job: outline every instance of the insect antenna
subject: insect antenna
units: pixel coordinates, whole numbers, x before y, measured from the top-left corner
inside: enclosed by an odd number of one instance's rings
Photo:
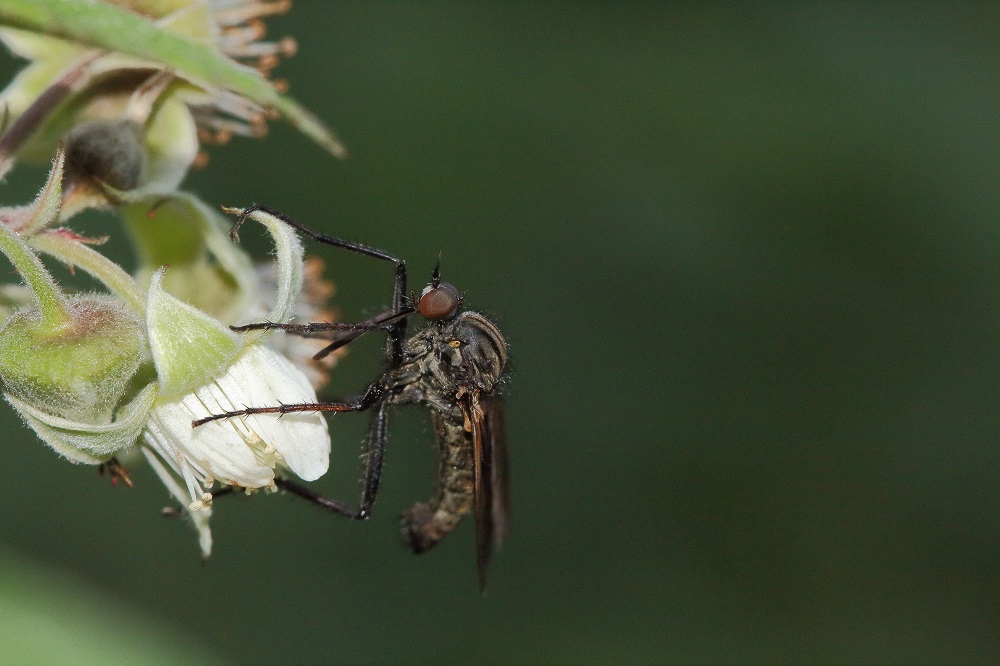
[[[439,287],[441,283],[440,275],[441,253],[439,252],[435,265],[432,272],[431,286],[435,289]]]

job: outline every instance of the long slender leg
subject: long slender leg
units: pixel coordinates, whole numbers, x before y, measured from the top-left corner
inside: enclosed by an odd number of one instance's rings
[[[323,322],[303,324],[282,324],[266,321],[231,327],[232,330],[239,332],[251,330],[282,330],[288,333],[309,338],[321,338],[328,337],[332,342],[313,356],[313,360],[320,360],[331,353],[357,339],[368,332],[381,331],[393,336],[395,323],[414,314],[415,310],[408,307],[401,312],[387,311],[365,321],[356,324]]]
[[[359,519],[358,512],[350,508],[349,506],[342,502],[328,498],[292,481],[278,477],[275,477],[275,483],[278,488],[303,499],[324,509],[343,516],[353,519]]]
[[[241,332],[253,330],[282,330],[288,333],[308,338],[339,337],[340,332],[356,332],[360,334],[377,330],[386,330],[385,324],[371,323],[375,320],[366,320],[366,322],[354,323],[328,322],[314,322],[303,324],[280,323],[268,321],[263,321],[237,326],[231,326],[230,329],[236,332]],[[394,318],[396,313],[390,313]],[[325,336],[321,333],[330,334]]]
[[[396,267],[396,281],[393,290],[392,308],[397,312],[402,311],[406,298],[406,262],[376,247],[350,241],[313,230],[292,219],[280,211],[264,206],[256,204],[242,211],[229,233],[233,236],[237,236],[241,227],[250,213],[258,210],[273,216],[317,242],[347,250],[385,261],[391,261]]]
[[[358,509],[354,510],[341,501],[328,498],[290,480],[279,478],[274,479],[279,488],[331,512],[356,520],[364,520],[370,517],[373,505],[377,496],[384,459],[387,429],[387,414],[389,404],[387,400],[382,400],[378,404],[372,420],[366,445],[365,460],[366,458],[361,501]]]
[[[412,307],[405,307],[400,312],[387,312],[377,316],[353,330],[349,329],[344,329],[332,335],[330,344],[312,356],[314,360],[320,360],[328,355],[352,342],[370,331],[378,330],[386,332],[392,344],[392,364],[399,364],[402,360],[402,342],[405,336],[405,326],[407,318],[416,312]]]
[[[395,267],[395,277],[393,299],[393,312],[400,313],[407,307],[406,300],[407,279],[404,261],[382,250],[359,243],[352,242],[312,230],[277,210],[261,205],[256,204],[243,210],[239,216],[230,233],[235,237],[247,216],[258,210],[274,216],[318,242],[394,263]],[[402,347],[405,336],[406,319],[395,321],[390,347],[391,363],[398,364],[402,357]]]
[[[327,411],[338,412],[350,412],[363,411],[374,405],[384,395],[384,387],[377,381],[370,385],[360,399],[354,402],[328,402],[285,404],[267,407],[251,407],[214,414],[192,421],[192,427],[197,427],[213,421],[256,414],[280,414]]]
[[[318,242],[338,247],[376,258],[387,260],[397,265],[405,265],[404,261],[397,258],[389,253],[379,249],[359,243],[348,241],[319,232],[314,231],[281,212],[263,205],[255,204],[242,211],[230,232],[231,235],[237,235],[239,229],[251,213],[255,211],[262,211],[277,218]]]
[[[372,507],[378,493],[387,439],[387,420],[389,401],[384,398],[378,405],[371,422],[367,446],[362,500],[359,509],[359,517],[366,518],[370,515]]]

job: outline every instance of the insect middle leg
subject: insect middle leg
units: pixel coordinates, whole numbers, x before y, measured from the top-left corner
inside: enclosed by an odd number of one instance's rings
[[[380,331],[387,333],[391,339],[398,334],[395,327],[398,322],[414,314],[416,310],[406,306],[401,312],[387,311],[365,321],[354,324],[334,322],[321,322],[302,324],[282,324],[268,321],[230,327],[233,330],[239,332],[253,330],[282,330],[291,334],[309,338],[323,338],[328,333],[331,343],[311,357],[315,360],[320,360],[338,349],[343,347],[369,332]]]

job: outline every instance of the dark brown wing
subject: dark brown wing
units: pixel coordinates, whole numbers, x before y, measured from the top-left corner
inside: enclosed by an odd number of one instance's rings
[[[494,548],[499,550],[509,534],[509,515],[508,460],[503,403],[502,399],[494,393],[484,398],[484,410],[490,442],[490,454],[492,466],[491,508],[494,532],[493,537]]]
[[[509,528],[509,512],[507,482],[507,462],[502,403],[496,394],[486,394],[476,391],[471,394],[469,402],[464,404],[472,431],[475,480],[476,541],[477,563],[480,588],[484,591],[488,566],[493,548],[499,546],[507,535]]]

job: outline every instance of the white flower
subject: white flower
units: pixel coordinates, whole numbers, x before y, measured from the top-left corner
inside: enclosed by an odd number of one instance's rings
[[[60,213],[63,158],[60,154],[38,199],[28,206],[0,209],[0,253],[8,256],[26,283],[29,302],[8,316],[0,331],[0,375],[6,399],[45,443],[72,462],[111,466],[113,476],[126,478],[115,458],[139,447],[170,491],[195,521],[204,555],[211,553],[211,491],[216,484],[249,491],[276,489],[276,477],[294,476],[312,482],[328,470],[330,440],[325,420],[319,413],[251,415],[215,421],[194,429],[192,421],[246,407],[318,402],[309,377],[280,351],[290,345],[271,346],[271,330],[233,331],[225,322],[166,291],[163,268],[150,275],[145,294],[134,279],[68,229],[47,229]],[[275,217],[259,211],[250,216],[266,227],[275,241],[276,267],[269,277],[265,298],[272,306],[252,316],[251,321],[289,322],[299,312],[310,312],[328,288],[314,275],[313,293],[300,303],[306,273],[301,242],[291,228]],[[208,210],[180,194],[162,202],[180,219],[193,217],[207,247],[215,248],[215,264],[241,288],[225,296],[224,314],[247,309],[259,281],[247,258],[233,249]],[[40,251],[81,269],[103,283],[112,293],[68,297],[62,293],[37,256]],[[217,284],[199,260],[172,268],[177,278],[167,286],[186,295],[212,291]],[[178,224],[166,224],[168,241],[173,243]],[[218,305],[218,297],[201,300]]]
[[[319,413],[273,414],[252,415],[211,422],[194,429],[191,423],[199,418],[252,406],[268,406],[318,401],[308,378],[285,357],[265,344],[267,331],[249,331],[239,335],[209,315],[168,294],[162,287],[163,270],[153,276],[147,298],[147,328],[151,352],[157,375],[158,393],[144,431],[141,450],[174,496],[190,514],[198,531],[204,557],[211,553],[211,536],[208,525],[212,502],[211,490],[215,484],[248,490],[275,490],[275,476],[293,474],[306,481],[318,479],[328,470],[330,443],[326,422]],[[291,230],[279,220],[259,212],[253,217],[266,225],[276,240],[278,260],[278,289],[269,321],[289,321],[303,281],[301,244]]]
[[[150,418],[144,440],[161,456],[168,460],[185,481],[192,501],[199,501],[211,483],[206,481],[209,477],[226,485],[248,488],[269,488],[273,486],[275,467],[286,468],[304,480],[311,481],[323,475],[328,469],[330,443],[324,422],[318,414],[298,413],[277,418],[273,415],[254,415],[210,422],[198,428],[191,428],[192,421],[222,412],[237,410],[248,404],[290,404],[316,401],[316,396],[306,377],[285,358],[264,345],[254,345],[244,350],[223,375],[194,391],[177,398],[157,401]]]
[[[253,345],[245,350],[226,370],[224,374],[205,385],[180,397],[157,401],[145,427],[143,453],[174,495],[191,513],[199,533],[203,557],[211,553],[211,537],[207,520],[211,513],[211,489],[216,482],[233,487],[273,490],[275,473],[293,473],[305,481],[313,481],[327,472],[329,460],[330,441],[325,421],[318,413],[289,414],[279,418],[269,414],[248,416],[212,422],[192,429],[192,420],[250,405],[315,402],[316,396],[307,378],[285,358],[265,345]]]

